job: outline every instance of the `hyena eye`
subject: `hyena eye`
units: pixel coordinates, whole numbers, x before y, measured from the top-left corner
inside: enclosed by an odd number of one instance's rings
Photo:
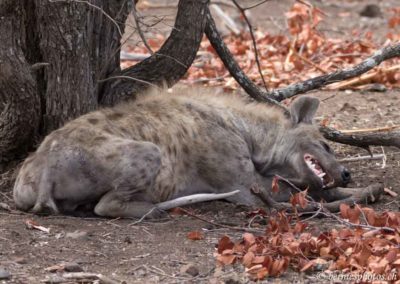
[[[325,142],[321,142],[322,145],[327,152],[332,153],[333,153],[333,151],[331,147],[326,143]]]

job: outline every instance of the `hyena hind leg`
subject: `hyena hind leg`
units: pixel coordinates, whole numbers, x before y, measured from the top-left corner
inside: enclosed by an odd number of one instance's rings
[[[157,175],[161,166],[161,153],[159,148],[154,144],[146,142],[139,142],[133,141],[124,146],[126,151],[123,156],[119,159],[117,167],[119,174],[113,183],[113,189],[105,194],[96,205],[94,209],[95,214],[100,216],[116,218],[117,217],[133,217],[138,218],[145,215],[149,218],[156,218],[160,216],[161,212],[155,208],[155,204],[152,201],[152,189]]]

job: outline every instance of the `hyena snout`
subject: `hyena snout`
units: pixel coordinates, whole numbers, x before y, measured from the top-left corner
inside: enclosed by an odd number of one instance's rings
[[[344,166],[341,172],[342,183],[345,185],[347,185],[351,180],[351,174],[349,170],[346,168]]]

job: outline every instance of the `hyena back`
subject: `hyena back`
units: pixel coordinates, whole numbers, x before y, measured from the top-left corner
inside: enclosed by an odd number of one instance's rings
[[[131,102],[89,113],[74,120],[48,135],[35,153],[26,159],[18,175],[14,189],[14,199],[18,208],[26,211],[71,214],[82,211],[91,211],[100,216],[117,217],[141,217],[152,209],[156,203],[196,193],[221,193],[239,190],[238,194],[229,197],[228,201],[249,205],[264,206],[263,200],[249,190],[255,184],[261,185],[262,191],[269,193],[274,176],[280,175],[300,189],[308,188],[311,195],[316,198],[330,199],[325,189],[348,184],[350,173],[336,161],[332,152],[312,122],[319,103],[317,99],[303,96],[294,101],[290,109],[290,117],[286,117],[282,110],[259,103],[252,103],[232,95],[209,95],[169,94],[149,94]],[[281,183],[279,193],[273,193],[273,198],[278,201],[288,201],[294,189],[286,183]]]

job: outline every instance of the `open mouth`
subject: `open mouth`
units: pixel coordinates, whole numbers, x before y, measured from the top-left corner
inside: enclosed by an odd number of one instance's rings
[[[317,159],[313,158],[315,157],[309,154],[305,154],[304,157],[305,162],[311,171],[318,177],[319,177],[322,183],[322,187],[325,188],[329,187],[333,185],[334,181],[324,170],[320,164]]]

